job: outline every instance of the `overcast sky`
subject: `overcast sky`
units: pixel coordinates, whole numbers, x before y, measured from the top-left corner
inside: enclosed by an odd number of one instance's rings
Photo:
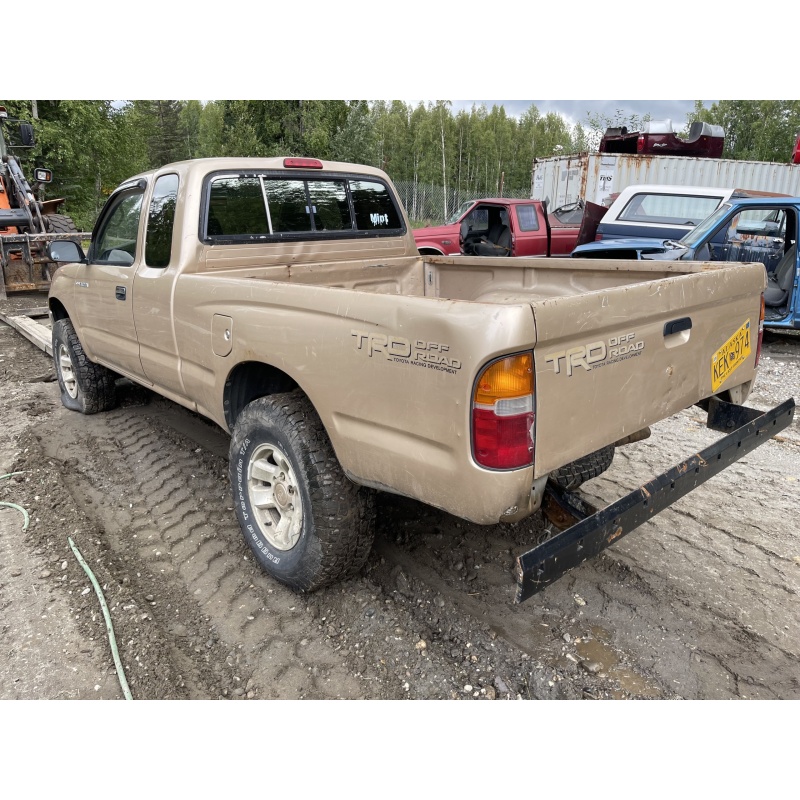
[[[694,110],[694,100],[457,100],[453,100],[452,108],[454,112],[463,109],[469,110],[473,105],[485,105],[489,110],[494,105],[503,105],[507,114],[517,117],[526,111],[531,105],[535,105],[542,114],[553,112],[565,117],[572,126],[579,122],[586,126],[589,114],[599,114],[613,120],[618,110],[623,118],[630,118],[633,114],[642,117],[649,113],[651,120],[661,120],[670,119],[680,127],[686,123],[688,113]],[[709,108],[713,101],[705,100],[704,105]],[[414,104],[420,101],[405,101]]]

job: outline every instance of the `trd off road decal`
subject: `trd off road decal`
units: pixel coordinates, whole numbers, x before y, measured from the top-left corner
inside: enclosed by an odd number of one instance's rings
[[[398,363],[409,364],[454,374],[462,367],[461,361],[449,355],[450,347],[445,344],[417,339],[411,340],[402,337],[356,330],[351,330],[351,335],[355,341],[355,349],[371,358],[377,356]]]
[[[553,364],[553,370],[555,374],[565,374],[570,378],[578,367],[588,371],[597,368],[620,362],[640,355],[646,345],[643,340],[636,341],[636,332],[628,333],[565,350],[551,353],[545,357],[545,362]]]

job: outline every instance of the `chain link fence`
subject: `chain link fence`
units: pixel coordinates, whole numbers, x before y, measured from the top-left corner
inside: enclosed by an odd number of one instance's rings
[[[413,226],[443,224],[447,217],[451,216],[463,203],[473,200],[480,196],[487,196],[456,189],[448,189],[446,193],[443,186],[438,186],[430,184],[423,184],[412,181],[394,181],[399,198]],[[519,198],[526,199],[530,197],[530,191],[521,190],[516,192],[504,191],[503,196],[511,198]]]

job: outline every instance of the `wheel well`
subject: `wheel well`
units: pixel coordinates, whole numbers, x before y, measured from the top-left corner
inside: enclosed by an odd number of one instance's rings
[[[259,362],[245,362],[236,366],[229,375],[226,381],[223,402],[224,413],[227,425],[231,431],[235,422],[242,410],[252,401],[261,397],[277,393],[288,392],[298,388],[298,384],[288,375],[279,369]]]
[[[52,298],[49,301],[49,308],[54,320],[54,321],[69,318],[69,315],[61,302],[56,299]]]
[[[419,253],[422,255],[429,255],[440,256],[445,254],[440,250],[430,247],[423,246],[418,248]]]

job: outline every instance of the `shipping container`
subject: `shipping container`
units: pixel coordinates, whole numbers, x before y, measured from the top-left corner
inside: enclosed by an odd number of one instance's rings
[[[604,199],[630,185],[653,184],[709,186],[778,193],[793,196],[800,196],[800,164],[672,156],[625,155],[601,154],[577,154],[533,161],[531,197],[537,200],[547,200],[551,209],[581,200],[602,204]]]

